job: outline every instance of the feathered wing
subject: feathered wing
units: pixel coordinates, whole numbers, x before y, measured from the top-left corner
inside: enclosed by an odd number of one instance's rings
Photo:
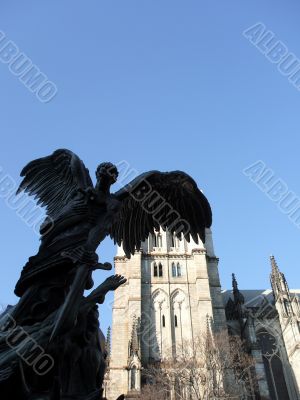
[[[190,241],[190,236],[198,244],[198,234],[203,242],[205,242],[205,228],[211,227],[212,219],[212,215],[210,206],[208,200],[198,188],[194,180],[186,173],[179,171],[168,172],[164,173],[157,171],[151,171],[139,176],[119,191],[115,193],[116,198],[123,203],[119,212],[116,216],[110,232],[111,236],[120,247],[121,243],[127,257],[134,253],[136,249],[140,249],[141,244],[147,237],[161,226],[165,230],[167,229],[175,233],[178,238],[183,234],[187,241]]]
[[[84,189],[93,185],[88,170],[78,156],[71,151],[66,149],[57,149],[52,155],[37,159],[32,161],[25,166],[20,175],[24,177],[18,189],[17,193],[24,191],[38,199],[38,203],[46,207],[47,215],[54,218],[61,209],[68,201],[76,189]]]

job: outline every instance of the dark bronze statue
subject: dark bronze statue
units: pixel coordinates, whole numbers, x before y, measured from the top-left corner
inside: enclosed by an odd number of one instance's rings
[[[142,242],[152,233],[161,227],[175,233],[179,239],[183,236],[190,242],[190,236],[198,244],[198,236],[205,242],[205,228],[211,226],[211,210],[207,200],[190,176],[180,171],[165,173],[154,171],[142,174],[116,193],[110,193],[110,186],[116,182],[118,175],[117,167],[110,163],[101,163],[96,170],[97,183],[94,187],[88,171],[81,160],[69,150],[59,149],[49,156],[32,161],[22,171],[23,180],[17,192],[24,191],[33,196],[46,208],[47,216],[40,229],[41,243],[38,253],[27,261],[14,291],[20,298],[19,303],[0,318],[0,399],[96,400],[101,399],[106,357],[103,334],[99,328],[97,304],[101,304],[109,290],[114,290],[127,281],[124,277],[116,275],[109,278],[87,296],[83,292],[93,287],[92,272],[97,269],[109,270],[113,265],[99,262],[96,249],[108,234],[118,245],[122,245],[127,257],[140,250]]]

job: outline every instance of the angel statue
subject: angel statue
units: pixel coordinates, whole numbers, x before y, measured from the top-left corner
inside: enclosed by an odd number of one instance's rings
[[[47,216],[40,228],[41,243],[37,254],[28,260],[15,287],[15,294],[20,297],[19,302],[0,318],[0,387],[1,399],[95,400],[102,398],[102,386],[105,369],[105,356],[104,338],[99,326],[97,304],[101,304],[109,290],[115,290],[127,281],[123,276],[113,275],[87,296],[83,293],[94,286],[92,274],[95,269],[109,270],[113,267],[110,263],[100,263],[96,252],[99,245],[108,234],[123,249],[128,258],[141,248],[141,244],[152,233],[161,227],[175,233],[178,238],[192,239],[198,244],[198,237],[205,242],[205,229],[211,225],[211,211],[209,203],[190,176],[180,171],[168,172],[150,171],[139,176],[115,193],[110,193],[110,187],[117,181],[118,173],[116,166],[107,162],[100,164],[95,172],[97,181],[94,187],[88,170],[76,154],[66,149],[58,149],[51,155],[29,162],[21,172],[22,181],[17,192],[25,191],[45,207]],[[46,358],[53,361],[50,368],[42,373],[38,367],[46,365],[40,361]]]

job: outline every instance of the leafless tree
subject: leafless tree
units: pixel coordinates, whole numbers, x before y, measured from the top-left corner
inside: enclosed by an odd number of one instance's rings
[[[140,393],[137,398],[139,399],[148,400],[165,400],[169,399],[169,396],[168,389],[165,385],[158,382],[155,382],[155,383],[144,385]]]
[[[246,353],[244,344],[239,337],[228,337],[227,330],[213,335],[208,333],[189,342],[187,341],[183,344],[182,348],[171,349],[170,355],[163,360],[148,365],[144,371],[144,375],[148,383],[143,389],[140,398],[146,400],[163,400],[167,399],[184,400],[240,399],[249,398],[253,389],[253,373],[254,362],[251,356]]]

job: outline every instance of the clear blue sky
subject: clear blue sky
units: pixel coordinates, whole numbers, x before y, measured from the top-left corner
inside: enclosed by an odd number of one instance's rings
[[[269,288],[269,255],[273,252],[291,287],[300,288],[299,267],[300,231],[241,171],[260,158],[300,197],[299,157],[300,94],[255,47],[242,36],[243,30],[261,20],[294,53],[300,58],[299,25],[300,5],[298,1],[255,0],[249,1],[158,0],[154,1],[134,0],[93,0],[82,2],[72,0],[24,1],[2,1],[0,8],[0,28],[58,87],[58,94],[50,103],[42,104],[12,75],[5,64],[0,63],[1,165],[17,182],[21,168],[31,159],[50,154],[55,148],[66,147],[79,154],[92,173],[99,162],[107,160],[115,162],[125,159],[140,172],[152,169],[168,170],[181,169],[191,174],[210,200],[214,215],[213,228],[216,252],[220,259],[220,272],[223,288],[230,288],[231,272],[235,272],[241,288]],[[38,250],[38,238],[0,198],[1,226],[1,270],[0,303],[14,303],[13,289],[22,267],[28,258]],[[103,261],[112,261],[115,249],[107,240],[100,252]],[[103,306],[102,317],[104,331],[110,320],[110,309]],[[99,271],[96,277],[99,283],[103,276]]]

